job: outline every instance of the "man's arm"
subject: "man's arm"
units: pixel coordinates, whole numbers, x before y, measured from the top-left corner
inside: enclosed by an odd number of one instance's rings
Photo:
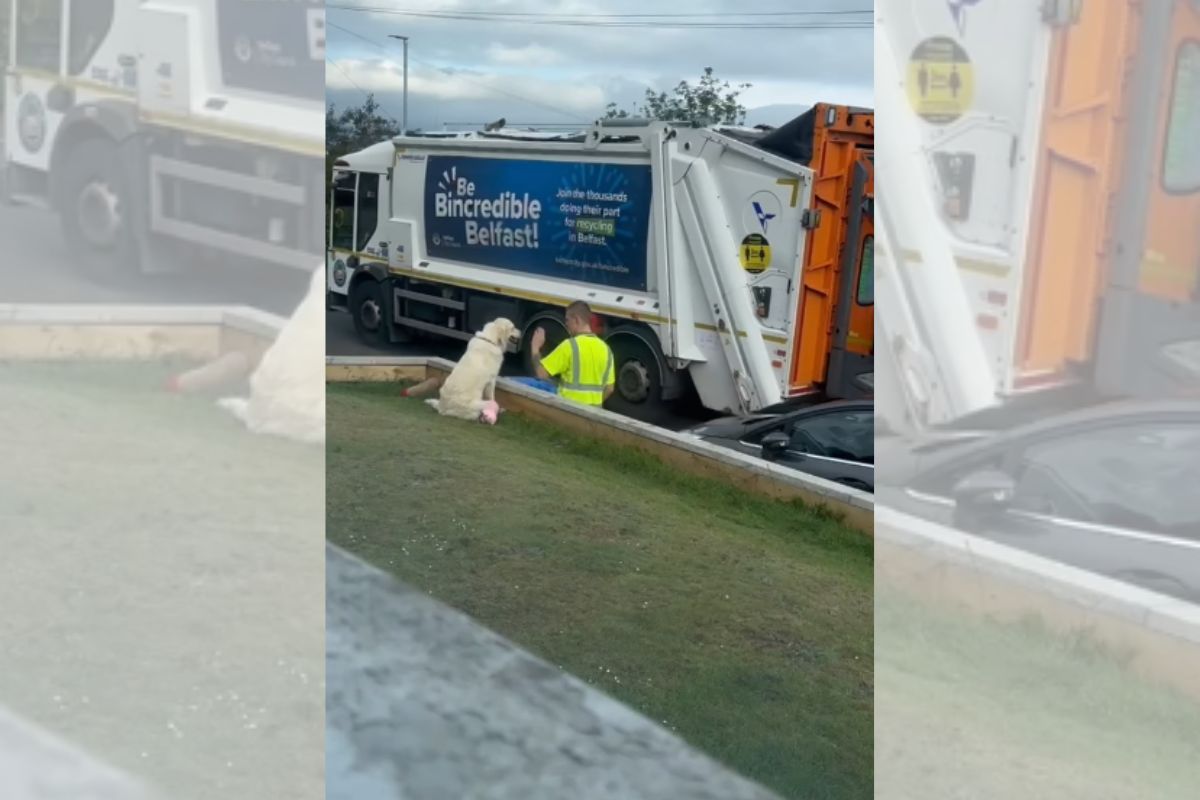
[[[567,372],[571,367],[571,352],[569,340],[564,340],[548,355],[542,358],[540,354],[540,348],[534,351],[535,370],[539,378],[543,380],[551,380]]]
[[[544,381],[548,381],[552,379],[552,375],[543,364],[542,350],[545,342],[545,332],[543,328],[539,326],[534,332],[530,344],[534,371],[537,378]],[[558,352],[558,348],[551,355],[553,358]]]

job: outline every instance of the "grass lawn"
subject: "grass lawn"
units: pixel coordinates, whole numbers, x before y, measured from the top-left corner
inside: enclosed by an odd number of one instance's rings
[[[169,364],[0,364],[0,544],[4,548],[0,590],[0,703],[106,762],[160,787],[164,798],[312,798],[323,797],[324,552],[323,519],[324,455],[321,448],[250,435],[208,398],[169,395],[162,390]]]
[[[916,797],[968,797],[983,800],[1006,800],[1017,797],[1194,799],[1200,786],[1200,704],[1169,689],[1153,686],[1126,669],[1121,654],[1108,651],[1087,634],[1064,635],[1050,631],[1037,620],[1005,624],[930,606],[893,587],[876,585],[876,731],[882,746],[876,754],[877,797],[898,800]]]
[[[460,609],[543,657],[634,707],[721,761],[789,798],[868,798],[873,790],[872,657],[872,545],[868,538],[799,505],[756,499],[717,483],[678,476],[649,458],[546,428],[511,414],[494,428],[440,417],[420,401],[400,399],[396,385],[330,385],[328,390],[327,535],[332,541]]]

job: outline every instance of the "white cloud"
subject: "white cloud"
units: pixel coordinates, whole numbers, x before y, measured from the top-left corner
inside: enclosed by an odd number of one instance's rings
[[[754,84],[739,98],[747,108],[807,105],[820,100],[859,105],[873,105],[873,45],[870,29],[752,30],[736,27],[757,18],[743,16],[702,18],[731,25],[719,29],[643,27],[632,29],[587,25],[573,27],[351,13],[330,8],[330,57],[339,61],[362,90],[374,92],[385,107],[399,108],[400,81],[398,45],[386,38],[388,34],[410,35],[411,93],[429,101],[418,104],[410,101],[410,111],[429,126],[449,118],[490,119],[492,114],[535,122],[590,120],[602,113],[607,102],[637,106],[648,88],[668,92],[683,79],[694,84],[708,65],[723,82]],[[540,15],[616,13],[681,14],[684,10],[676,1],[644,0],[617,8],[582,0],[394,0],[397,7],[417,9],[486,9]],[[740,14],[755,5],[741,0],[696,0],[686,13]],[[339,92],[341,104],[362,96],[334,67],[327,68],[330,90]],[[870,0],[821,0],[826,9],[869,10]],[[693,24],[700,17],[678,17]]]
[[[534,43],[523,46],[512,47],[498,42],[494,42],[488,46],[486,53],[489,59],[497,64],[509,66],[529,66],[536,67],[549,66],[560,63],[566,59],[562,53],[554,49]]]
[[[605,104],[604,90],[598,86],[581,86],[533,77],[523,78],[515,87],[511,78],[503,75],[411,67],[409,79],[410,98],[417,96],[433,101],[490,100],[507,97],[517,102],[527,98],[543,105],[560,108],[587,116]],[[353,90],[388,95],[402,92],[403,70],[399,63],[386,60],[340,60],[327,69],[326,85],[331,90]]]

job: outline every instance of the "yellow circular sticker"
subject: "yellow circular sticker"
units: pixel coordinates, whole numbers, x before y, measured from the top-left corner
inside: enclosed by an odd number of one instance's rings
[[[916,114],[930,124],[944,125],[955,121],[971,106],[975,89],[973,69],[966,51],[953,39],[946,37],[934,37],[923,41],[914,49],[907,69],[907,93],[910,104]]]
[[[759,273],[765,270],[770,266],[771,258],[771,250],[769,242],[762,234],[751,234],[744,238],[739,249],[739,257],[741,264],[746,271],[753,273]]]

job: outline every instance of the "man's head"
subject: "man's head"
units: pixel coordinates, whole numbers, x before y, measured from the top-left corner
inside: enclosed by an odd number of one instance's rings
[[[575,301],[568,306],[565,313],[565,320],[568,331],[573,336],[591,332],[591,322],[592,312],[587,303],[582,301]]]

